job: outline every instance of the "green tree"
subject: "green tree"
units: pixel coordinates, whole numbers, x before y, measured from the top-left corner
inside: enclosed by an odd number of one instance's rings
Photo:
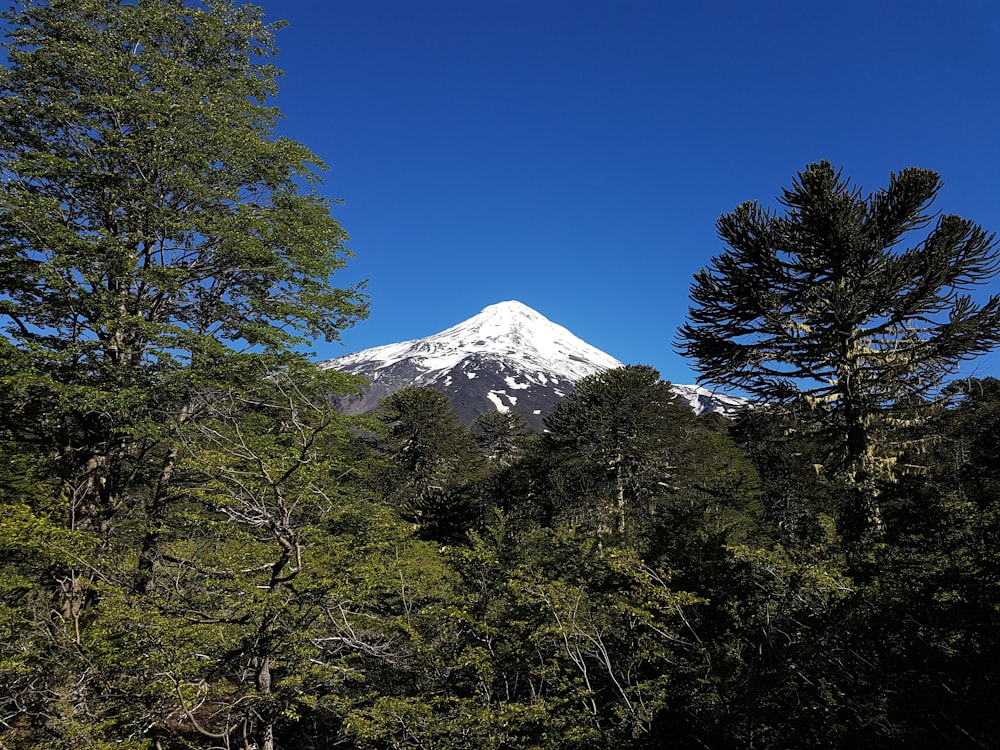
[[[536,434],[523,416],[516,412],[510,411],[505,412],[490,410],[476,417],[473,424],[473,434],[481,452],[492,463],[502,468],[510,466],[522,458]]]
[[[244,350],[280,354],[309,337],[332,339],[366,310],[359,290],[330,288],[327,278],[344,264],[346,234],[330,215],[330,202],[315,191],[317,157],[302,145],[274,135],[278,111],[266,101],[276,92],[277,70],[267,61],[276,51],[260,8],[217,0],[193,7],[179,0],[84,0],[77,2],[28,3],[9,14],[8,64],[0,73],[0,257],[5,271],[0,279],[4,389],[18,404],[11,417],[27,421],[22,433],[63,457],[61,469],[77,528],[103,530],[122,501],[123,484],[140,472],[164,423],[190,417],[186,396],[193,380],[231,377],[225,363]],[[165,472],[171,453],[160,451],[159,468]]]
[[[7,61],[0,74],[0,406],[6,414],[0,438],[5,534],[2,563],[5,595],[4,627],[19,635],[3,645],[4,675],[12,680],[2,708],[14,739],[26,735],[25,746],[99,746],[104,738],[146,747],[141,726],[165,725],[158,698],[132,700],[119,677],[130,674],[142,644],[127,638],[130,620],[144,612],[163,643],[193,643],[176,619],[164,619],[154,600],[160,567],[178,521],[238,536],[240,529],[184,504],[194,471],[194,447],[181,437],[211,424],[231,396],[309,369],[293,348],[311,339],[332,339],[367,311],[360,287],[337,289],[328,284],[348,256],[345,232],[330,214],[330,202],[316,191],[322,162],[304,146],[275,135],[279,111],[268,102],[276,92],[273,33],[258,7],[223,0],[189,3],[179,0],[25,2],[5,15]],[[295,551],[295,527],[269,541]],[[270,558],[280,580],[292,563],[280,556]],[[296,419],[286,419],[277,435],[295,431]],[[17,479],[17,466],[32,466],[33,472]]]
[[[701,648],[685,622],[699,598],[672,585],[664,572],[643,564],[634,553],[600,544],[596,533],[574,529],[536,529],[514,534],[505,525],[470,534],[470,544],[447,550],[464,584],[423,621],[422,634],[434,638],[420,649],[420,691],[398,694],[388,692],[353,713],[347,722],[360,748],[571,748],[660,747],[675,727],[657,724],[666,707],[683,703],[702,672]]]
[[[535,490],[542,435],[534,430],[521,415],[515,412],[487,411],[474,420],[472,430],[480,452],[486,458],[485,475],[477,484],[486,515],[500,514],[516,526],[545,512],[538,504]]]
[[[881,526],[876,487],[880,479],[892,479],[905,437],[898,430],[920,421],[924,406],[938,396],[941,380],[961,362],[987,351],[1000,342],[1000,294],[978,305],[966,291],[996,275],[998,258],[996,239],[970,220],[953,215],[939,216],[925,236],[901,250],[934,221],[929,209],[942,184],[937,173],[912,167],[890,177],[888,186],[866,197],[826,161],[808,166],[778,200],[785,211],[776,213],[750,201],[718,219],[717,229],[728,248],[694,277],[689,321],[679,329],[678,350],[695,361],[704,382],[742,389],[767,401],[803,404],[802,424],[823,432],[830,454],[818,461],[853,484],[858,498],[857,525],[871,529]]]
[[[637,519],[649,519],[653,510],[653,499],[669,487],[674,468],[671,443],[684,420],[693,421],[694,417],[688,408],[679,404],[669,384],[661,380],[656,369],[643,365],[631,365],[588,376],[577,383],[574,390],[545,420],[547,445],[554,458],[562,457],[549,477],[572,507],[588,497],[597,507],[565,508],[571,512],[580,512],[594,519],[602,533],[624,534]]]
[[[904,477],[886,490],[883,502],[887,532],[863,562],[864,579],[869,582],[863,591],[866,626],[863,638],[877,650],[891,733],[907,746],[938,747],[944,745],[991,746],[1000,741],[1000,720],[987,708],[1000,698],[1000,682],[991,666],[1000,658],[1000,640],[993,625],[1000,603],[998,537],[1000,514],[996,461],[1000,415],[1000,383],[992,378],[957,383],[960,399],[954,408],[940,409],[930,425],[942,439],[920,459],[929,466],[925,475]]]
[[[387,427],[382,449],[389,461],[383,480],[383,489],[399,509],[403,517],[417,525],[422,535],[440,541],[458,541],[479,518],[481,510],[475,481],[480,478],[483,459],[478,453],[473,435],[460,422],[444,394],[431,388],[406,386],[380,401],[381,408],[376,417]]]
[[[736,543],[746,543],[760,537],[761,493],[758,473],[744,452],[727,433],[727,429],[713,429],[717,424],[713,415],[704,415],[683,424],[674,436],[671,451],[675,466],[670,488],[660,496],[648,554],[655,554],[662,564],[679,569],[682,581],[692,581],[686,585],[702,585],[710,570],[726,553],[725,546]]]
[[[844,493],[804,458],[821,454],[825,447],[808,432],[797,429],[795,416],[779,405],[765,405],[744,411],[733,420],[731,431],[733,438],[756,468],[761,484],[761,520],[764,525],[763,535],[776,542],[790,547],[817,542],[824,533],[823,524],[838,516]]]
[[[716,747],[805,748],[881,747],[875,740],[884,734],[885,697],[879,689],[879,664],[868,639],[862,636],[865,609],[857,606],[857,586],[847,574],[834,524],[827,522],[827,537],[795,549],[735,545],[730,548],[724,572],[706,594],[710,602],[694,621],[706,640],[712,667],[700,689],[704,697],[693,705],[691,731],[699,746]]]
[[[1000,467],[995,459],[1000,449],[1000,380],[994,377],[959,382],[957,389],[962,395],[958,408],[951,413],[947,431],[950,440],[949,445],[961,467],[959,474],[963,492],[974,501],[987,505],[1000,499]]]

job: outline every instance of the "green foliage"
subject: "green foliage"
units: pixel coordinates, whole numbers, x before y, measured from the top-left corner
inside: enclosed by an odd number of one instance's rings
[[[176,420],[188,418],[192,391],[217,377],[234,377],[225,363],[239,357],[234,348],[263,350],[276,357],[306,337],[334,338],[366,309],[358,290],[330,288],[327,278],[344,263],[346,234],[329,215],[329,204],[313,190],[315,158],[305,147],[274,136],[277,111],[264,101],[275,92],[276,69],[265,60],[274,53],[270,30],[255,7],[219,2],[197,8],[172,0],[125,3],[90,0],[82,3],[32,4],[10,14],[9,64],[0,72],[0,160],[5,178],[0,186],[0,246],[5,272],[0,280],[6,356],[0,376],[16,435],[58,455],[64,484],[73,499],[77,527],[106,530],[122,504],[135,505],[138,486],[157,482],[155,465],[170,462],[162,446]]]
[[[655,511],[655,497],[670,487],[675,463],[673,448],[685,422],[693,421],[693,416],[687,408],[678,404],[669,384],[660,380],[658,372],[649,366],[637,365],[607,371],[583,378],[568,398],[559,404],[545,422],[548,452],[556,459],[548,477],[557,516],[576,523],[584,519],[603,533],[624,534],[650,517]]]
[[[523,456],[536,435],[522,415],[512,411],[487,411],[476,418],[473,425],[473,433],[480,450],[495,466],[506,467],[515,463]]]
[[[483,460],[476,450],[474,436],[460,423],[443,393],[429,388],[409,387],[399,390],[382,400],[377,417],[387,428],[382,448],[389,461],[382,482],[384,491],[406,520],[412,521],[425,538],[452,543],[461,541],[466,533],[482,516],[477,481],[481,476]]]
[[[775,214],[750,201],[718,219],[718,231],[729,247],[694,278],[690,319],[679,331],[679,350],[695,361],[703,380],[724,387],[739,387],[769,402],[800,402],[808,411],[803,420],[820,433],[827,449],[813,461],[848,479],[859,491],[868,527],[879,527],[876,481],[896,477],[898,459],[910,437],[899,430],[912,428],[924,417],[923,404],[938,393],[942,380],[960,362],[990,350],[1000,341],[1000,294],[978,305],[964,292],[991,279],[997,272],[998,254],[995,239],[971,221],[952,215],[940,216],[928,234],[904,251],[897,248],[933,221],[929,208],[941,185],[937,173],[913,168],[891,176],[888,187],[864,197],[826,161],[810,165],[779,198],[784,214]]]
[[[1000,495],[1000,467],[995,459],[998,452],[998,437],[1000,433],[1000,380],[991,377],[966,381],[956,384],[962,395],[959,405],[948,417],[946,427],[949,441],[946,445],[959,463],[959,479],[964,493],[975,501],[985,504],[995,502]]]
[[[519,533],[502,524],[474,537],[471,546],[453,550],[455,563],[462,576],[465,597],[454,613],[461,640],[455,647],[461,669],[452,672],[452,693],[489,709],[487,714],[470,712],[470,731],[478,733],[487,747],[602,747],[645,741],[661,708],[683,694],[696,668],[699,648],[685,628],[685,609],[700,601],[697,596],[671,586],[668,573],[645,566],[630,550],[602,547],[596,534],[562,527]]]
[[[728,437],[709,421],[696,419],[654,369],[644,366],[629,366],[585,378],[547,420],[543,444],[544,456],[538,461],[543,491],[555,519],[592,529],[626,543],[650,557],[668,560],[671,567],[685,568],[688,557],[699,557],[710,547],[720,548],[731,535],[745,535],[754,528],[759,490],[755,470]]]
[[[7,418],[0,432],[3,541],[0,553],[1,626],[10,636],[1,648],[3,742],[25,747],[147,747],[171,737],[184,744],[243,729],[252,740],[268,746],[285,700],[270,663],[309,665],[300,642],[276,636],[301,605],[289,588],[320,512],[315,498],[340,496],[331,479],[338,466],[317,441],[344,444],[348,427],[327,403],[329,393],[351,387],[343,379],[322,376],[289,349],[312,338],[332,339],[367,310],[361,290],[330,287],[329,276],[344,265],[346,236],[315,189],[319,161],[303,146],[275,136],[273,37],[258,8],[221,1],[192,6],[177,0],[85,0],[79,3],[28,3],[8,13],[7,65],[0,72],[0,318],[0,404]]]
[[[827,536],[818,544],[800,549],[736,547],[731,550],[727,602],[721,605],[726,634],[713,639],[713,658],[718,668],[714,673],[721,705],[710,705],[711,713],[702,717],[705,740],[720,746],[786,747],[791,736],[796,747],[829,748],[868,745],[874,723],[883,718],[882,698],[876,692],[878,669],[870,646],[859,639],[854,628],[856,585],[847,575],[832,524],[827,525]]]
[[[402,470],[433,482],[446,483],[450,478],[468,473],[470,465],[474,463],[471,437],[451,409],[447,399],[441,392],[428,388],[408,387],[399,390],[382,400],[378,418],[388,426],[391,439],[388,448],[389,455]]]
[[[731,430],[733,438],[756,468],[761,484],[761,533],[765,537],[787,546],[817,544],[826,532],[820,519],[840,518],[844,494],[835,482],[831,482],[819,466],[808,463],[809,458],[821,454],[824,449],[809,429],[801,427],[794,414],[779,407],[768,406],[745,411],[735,419]]]
[[[1000,606],[1000,559],[997,554],[999,500],[993,478],[998,435],[993,429],[999,401],[995,379],[960,384],[965,393],[956,408],[939,411],[932,425],[939,438],[929,455],[921,457],[931,466],[927,474],[903,479],[885,498],[886,541],[854,564],[869,583],[865,591],[871,642],[878,645],[894,735],[905,745],[962,744],[988,746],[1000,739],[1000,727],[987,707],[996,701],[1000,690],[992,665],[1000,655],[1000,643],[992,626]]]
[[[328,286],[346,256],[345,235],[314,188],[317,159],[304,147],[275,136],[273,34],[255,7],[218,0],[32,2],[9,14],[8,64],[0,74],[0,318],[0,686],[0,745],[4,748],[436,748],[509,750],[684,747],[785,748],[993,746],[999,743],[996,616],[1000,612],[999,387],[994,379],[967,384],[953,409],[932,403],[943,371],[997,341],[1000,298],[975,306],[959,292],[992,274],[996,245],[970,222],[947,216],[913,250],[894,249],[908,231],[922,228],[939,181],[932,173],[907,169],[885,190],[863,199],[826,164],[812,166],[784,196],[784,217],[745,204],[719,223],[730,250],[695,280],[693,321],[682,335],[711,380],[730,380],[775,399],[734,423],[691,415],[652,368],[632,365],[585,378],[536,436],[513,414],[490,413],[466,430],[436,391],[410,387],[389,397],[377,419],[351,419],[334,410],[331,396],[356,388],[354,379],[312,366],[290,347],[319,335],[331,339],[366,310],[360,290]],[[879,535],[849,537],[857,498],[830,472],[811,467],[828,448],[878,515]],[[880,486],[881,458],[926,469]]]

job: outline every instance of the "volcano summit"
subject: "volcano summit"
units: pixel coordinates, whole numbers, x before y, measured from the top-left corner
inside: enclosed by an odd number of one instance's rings
[[[444,393],[462,420],[469,424],[476,416],[490,410],[519,412],[535,429],[541,429],[543,417],[585,377],[623,364],[519,301],[505,301],[486,307],[480,313],[444,331],[424,338],[381,346],[321,362],[319,366],[359,375],[371,384],[362,395],[342,400],[340,405],[347,413],[367,413],[377,408],[380,399],[405,386],[429,386]],[[696,411],[729,411],[738,407],[740,400],[712,395],[705,389],[688,386],[673,387]]]

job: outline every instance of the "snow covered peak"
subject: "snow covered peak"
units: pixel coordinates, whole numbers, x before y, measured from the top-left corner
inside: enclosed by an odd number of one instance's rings
[[[462,326],[469,326],[492,329],[499,331],[521,327],[528,328],[535,326],[554,325],[538,312],[517,300],[501,301],[486,307],[478,314],[452,329]]]
[[[505,301],[485,307],[480,313],[439,333],[424,338],[376,347],[320,363],[321,366],[363,376],[370,385],[359,395],[338,399],[338,406],[350,414],[366,414],[378,408],[381,400],[400,388],[411,386],[432,387],[444,393],[461,419],[468,424],[485,411],[515,411],[537,430],[544,430],[544,418],[586,376],[622,366],[619,361],[518,301]],[[674,390],[698,413],[717,411],[726,414],[736,411],[741,404],[698,387],[674,385]]]
[[[480,313],[444,331],[424,338],[378,347],[342,357],[322,364],[342,368],[365,362],[369,371],[407,360],[427,376],[454,368],[463,360],[476,355],[496,358],[513,364],[526,373],[538,373],[547,378],[564,378],[572,383],[588,375],[622,365],[616,359],[578,338],[565,328],[552,322],[533,309],[517,301],[505,301],[485,307]]]
[[[481,352],[490,351],[490,342],[503,347],[513,341],[523,345],[526,339],[535,338],[543,339],[551,338],[551,329],[560,327],[552,323],[535,310],[517,301],[505,301],[488,306],[475,316],[429,338],[432,339],[454,339],[459,346]],[[560,329],[567,334],[572,335],[565,329]]]
[[[516,300],[506,300],[485,307],[476,317],[485,316],[497,317],[508,316],[522,316],[544,320],[544,316],[528,306]]]

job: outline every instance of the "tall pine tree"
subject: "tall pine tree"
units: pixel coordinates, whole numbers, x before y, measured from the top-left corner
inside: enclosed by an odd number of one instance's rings
[[[958,363],[988,351],[1000,341],[1000,294],[978,304],[967,292],[994,277],[999,265],[996,239],[973,222],[955,215],[934,216],[929,210],[942,185],[937,173],[911,167],[891,176],[887,187],[865,196],[826,161],[808,166],[778,200],[784,210],[776,213],[754,202],[743,203],[716,223],[727,249],[694,277],[689,321],[679,330],[678,349],[694,360],[704,382],[742,389],[764,400],[800,404],[804,423],[821,432],[831,451],[817,462],[850,481],[858,500],[856,523],[870,529],[880,525],[877,497],[879,480],[893,478],[905,435],[900,431],[919,423],[924,406],[938,395],[943,378],[954,371]]]

